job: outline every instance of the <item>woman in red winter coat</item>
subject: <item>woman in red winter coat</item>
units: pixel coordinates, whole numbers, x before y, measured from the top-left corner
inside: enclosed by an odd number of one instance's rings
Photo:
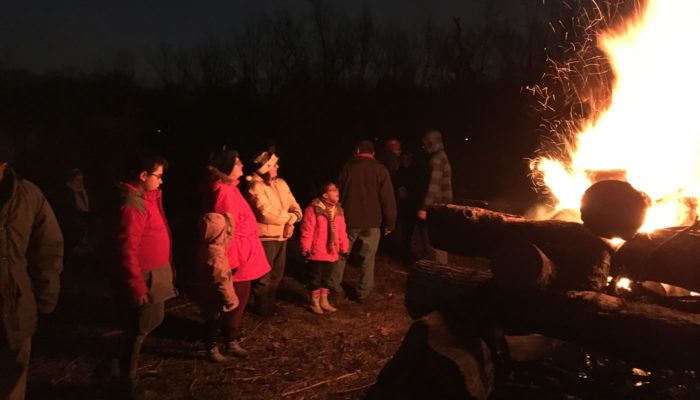
[[[247,356],[247,351],[241,347],[238,333],[250,292],[251,281],[259,278],[270,270],[258,233],[257,221],[248,203],[244,198],[237,187],[242,173],[243,164],[240,160],[236,151],[223,149],[214,153],[208,167],[209,176],[203,188],[204,204],[204,212],[227,213],[231,216],[234,234],[233,238],[226,249],[229,265],[233,273],[232,279],[235,292],[239,300],[239,305],[232,311],[231,326],[235,337],[224,345],[224,351],[229,354],[241,357]]]
[[[325,311],[333,312],[337,310],[328,301],[328,282],[332,270],[332,266],[341,256],[346,257],[349,250],[349,246],[343,209],[339,206],[339,191],[334,183],[327,183],[322,186],[321,196],[313,200],[305,210],[301,225],[301,248],[302,254],[308,261],[312,269],[312,277],[310,285],[311,293],[311,309],[314,313],[321,314]]]

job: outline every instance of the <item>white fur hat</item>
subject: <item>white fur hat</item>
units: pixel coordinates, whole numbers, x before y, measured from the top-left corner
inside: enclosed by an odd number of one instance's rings
[[[255,167],[258,174],[264,174],[270,171],[271,168],[276,165],[279,159],[275,154],[272,154],[266,151],[264,151],[255,158],[253,162]]]

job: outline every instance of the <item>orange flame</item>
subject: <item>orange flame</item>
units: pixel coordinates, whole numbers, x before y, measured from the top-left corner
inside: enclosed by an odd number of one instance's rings
[[[625,170],[627,181],[637,189],[646,192],[653,202],[641,231],[649,232],[657,228],[687,224],[695,218],[697,202],[688,202],[687,198],[700,196],[700,129],[696,115],[700,110],[700,23],[700,0],[649,0],[644,14],[621,30],[606,33],[601,36],[599,46],[608,56],[614,69],[616,80],[609,109],[595,120],[587,121],[585,128],[578,134],[568,155],[570,162],[547,158],[538,158],[530,167],[539,174],[558,201],[557,209],[579,209],[582,194],[592,184],[589,172],[603,170]]]

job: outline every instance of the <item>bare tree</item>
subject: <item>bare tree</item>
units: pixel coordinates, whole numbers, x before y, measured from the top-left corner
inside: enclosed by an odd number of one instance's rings
[[[196,57],[201,73],[202,83],[206,86],[221,86],[233,83],[237,76],[236,70],[234,67],[232,59],[232,53],[228,45],[218,40],[211,39],[200,44],[196,50]]]

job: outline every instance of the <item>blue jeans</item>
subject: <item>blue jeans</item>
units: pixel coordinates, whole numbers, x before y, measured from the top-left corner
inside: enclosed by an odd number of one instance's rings
[[[359,283],[356,288],[356,294],[359,299],[367,297],[373,288],[374,284],[374,278],[375,258],[381,236],[381,232],[380,228],[363,228],[359,229],[347,229],[349,244],[351,251],[356,241],[360,240],[359,257],[360,261],[358,267],[361,267],[361,278]],[[328,284],[329,288],[339,293],[343,292],[341,285],[346,264],[346,261],[341,259],[334,263]]]

